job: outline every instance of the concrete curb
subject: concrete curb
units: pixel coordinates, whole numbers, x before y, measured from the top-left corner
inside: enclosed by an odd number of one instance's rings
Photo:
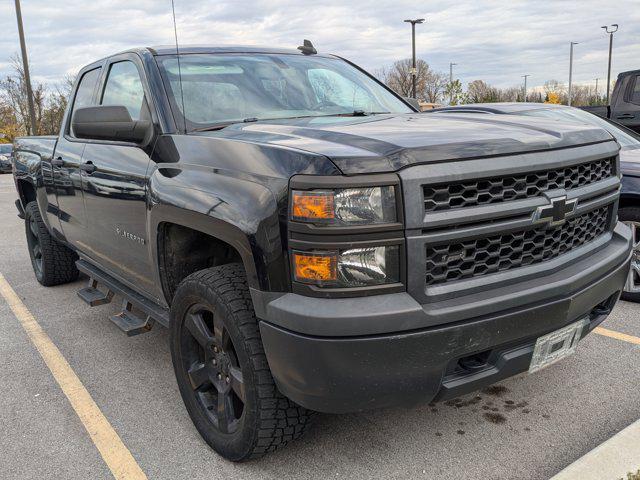
[[[551,480],[617,480],[622,478],[626,479],[629,472],[637,472],[640,468],[640,420],[638,420],[576,461],[554,476]]]

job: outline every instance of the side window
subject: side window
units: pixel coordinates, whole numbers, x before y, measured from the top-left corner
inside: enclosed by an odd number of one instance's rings
[[[139,120],[141,117],[148,118],[148,110],[146,105],[142,83],[137,69],[134,63],[130,61],[121,61],[111,65],[101,101],[101,105],[120,105],[126,107],[133,120]]]
[[[86,107],[92,104],[93,95],[95,87],[101,72],[101,68],[96,68],[85,73],[80,80],[73,102],[73,107],[71,116],[72,120],[75,112],[78,108]],[[73,132],[70,133],[73,137]]]
[[[325,69],[310,69],[308,72],[309,81],[316,95],[318,102],[333,104],[355,110],[361,109],[367,111],[371,111],[374,107],[371,103],[371,96],[360,87],[341,75],[331,70]]]
[[[636,75],[634,81],[634,85],[633,89],[631,93],[631,102],[640,105],[640,75]]]

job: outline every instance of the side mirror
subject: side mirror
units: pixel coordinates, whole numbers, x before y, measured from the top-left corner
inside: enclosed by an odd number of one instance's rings
[[[123,106],[112,106],[104,105],[79,108],[74,112],[72,123],[73,134],[78,138],[102,140],[121,141],[138,143],[142,143],[145,139],[151,127],[151,122],[143,120],[132,120],[127,108]]]
[[[410,104],[411,106],[419,112],[421,112],[421,108],[418,100],[414,98],[410,97],[403,97],[406,103]]]

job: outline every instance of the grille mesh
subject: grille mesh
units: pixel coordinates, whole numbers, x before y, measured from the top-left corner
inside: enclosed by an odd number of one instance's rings
[[[500,234],[478,239],[436,246],[426,246],[426,282],[427,286],[489,274],[538,263],[555,258],[562,254],[587,243],[593,240],[607,231],[609,206],[604,206],[568,220],[565,224],[553,229],[529,229],[506,234]]]
[[[614,176],[614,158],[607,158],[559,169],[526,173],[518,175],[477,179],[456,183],[437,185],[423,185],[425,212],[431,212],[489,204],[535,197],[541,195],[544,191],[563,188],[568,190],[588,185]]]

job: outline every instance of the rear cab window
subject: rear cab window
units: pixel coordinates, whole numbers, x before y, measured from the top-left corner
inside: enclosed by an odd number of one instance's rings
[[[634,78],[634,83],[633,87],[631,91],[630,100],[632,103],[640,105],[640,75],[636,75]]]
[[[95,88],[101,72],[101,66],[92,70],[85,72],[80,80],[73,102],[73,105],[71,115],[71,120],[69,128],[71,135],[75,137],[72,127],[73,116],[78,108],[86,107],[92,105]]]

